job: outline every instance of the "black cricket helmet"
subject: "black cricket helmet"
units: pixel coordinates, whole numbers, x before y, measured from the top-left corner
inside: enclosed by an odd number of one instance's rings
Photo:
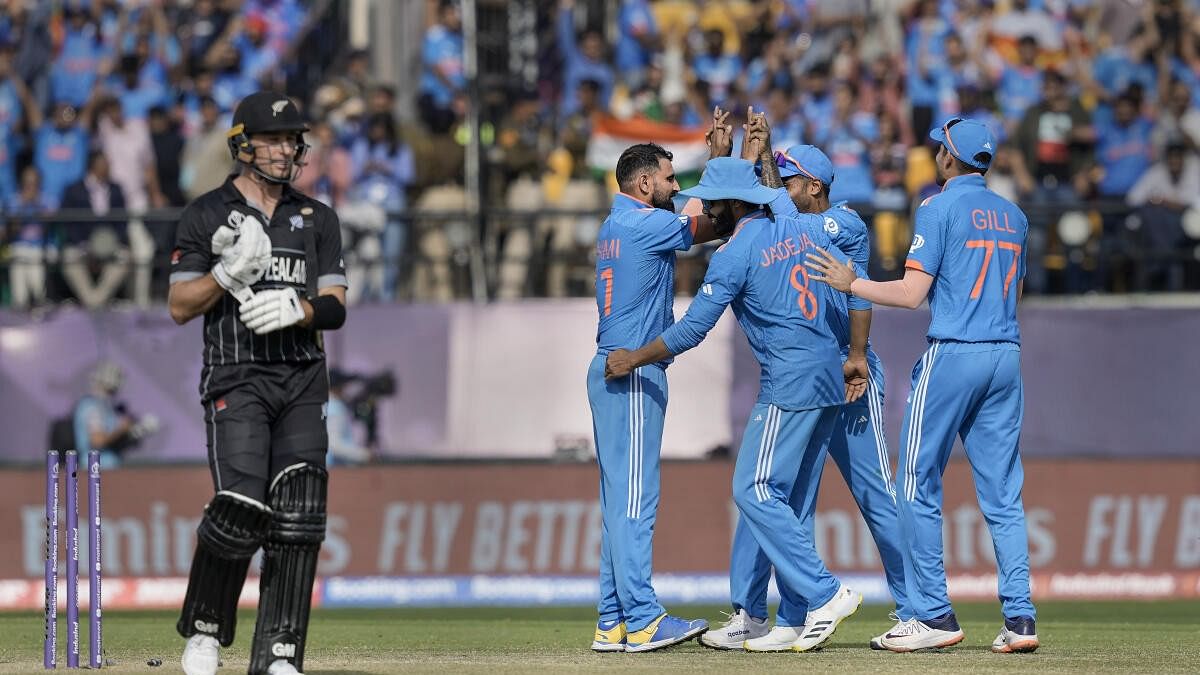
[[[289,183],[297,177],[302,169],[310,146],[304,140],[303,134],[310,129],[295,103],[284,94],[271,91],[260,91],[243,98],[235,110],[231,128],[227,134],[228,145],[233,159],[251,168],[255,173],[268,182],[282,184]],[[253,135],[269,133],[294,133],[295,151],[290,160],[291,165],[286,178],[280,178],[262,170],[256,162],[256,147],[249,141]]]

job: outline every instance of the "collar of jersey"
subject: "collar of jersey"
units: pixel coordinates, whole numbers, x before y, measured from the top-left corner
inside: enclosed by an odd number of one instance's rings
[[[224,203],[240,203],[249,206],[243,194],[234,186],[233,181],[237,176],[237,174],[230,174],[221,188]],[[298,193],[289,185],[284,185],[282,194],[279,203],[285,203],[296,197]]]
[[[614,208],[638,209],[655,208],[651,205],[624,192],[617,192],[614,198]]]
[[[946,181],[942,188],[942,192],[949,191],[951,188],[958,189],[966,187],[986,187],[986,181],[982,175],[975,173],[971,173],[953,177]]]
[[[765,218],[765,211],[761,209],[752,212],[746,215],[737,222],[735,229],[739,229],[746,223],[752,220],[763,218]]]

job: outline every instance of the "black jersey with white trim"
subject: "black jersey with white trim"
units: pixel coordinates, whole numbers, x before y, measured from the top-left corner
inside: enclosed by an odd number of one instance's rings
[[[170,283],[198,278],[209,272],[218,259],[211,251],[211,237],[222,224],[239,224],[246,216],[253,216],[263,223],[272,245],[272,260],[263,278],[252,286],[253,292],[292,286],[303,298],[308,284],[304,228],[312,227],[316,251],[316,287],[348,286],[341,248],[340,224],[334,210],[287,185],[270,221],[258,208],[250,204],[234,185],[231,175],[222,186],[197,198],[187,206],[179,221],[175,248],[171,255]],[[294,326],[257,336],[240,321],[237,300],[226,293],[204,316],[204,366],[216,366],[255,362],[306,362],[325,358],[316,330]]]

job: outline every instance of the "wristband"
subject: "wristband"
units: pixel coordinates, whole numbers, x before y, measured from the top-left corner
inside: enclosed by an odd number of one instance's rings
[[[309,301],[313,309],[311,327],[316,330],[332,330],[340,328],[345,323],[346,309],[337,298],[329,295],[320,295]]]

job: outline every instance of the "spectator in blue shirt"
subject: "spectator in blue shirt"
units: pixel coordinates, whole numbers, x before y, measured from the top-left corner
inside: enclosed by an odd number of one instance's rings
[[[1152,124],[1139,114],[1138,102],[1134,96],[1126,93],[1118,97],[1114,105],[1112,123],[1098,125],[1096,158],[1103,175],[1097,183],[1097,192],[1104,197],[1123,198],[1151,164],[1152,146],[1151,140]]]
[[[863,203],[872,201],[875,190],[870,161],[871,144],[878,139],[878,129],[874,116],[856,109],[857,90],[853,82],[841,81],[834,86],[834,118],[827,134],[814,139],[825,151],[834,165],[835,177],[830,189],[831,202],[846,201],[854,203]]]
[[[594,29],[587,29],[577,41],[574,26],[574,0],[561,0],[557,26],[557,38],[560,52],[564,60],[563,89],[561,99],[561,111],[564,116],[573,113],[577,106],[576,90],[582,80],[592,80],[600,85],[600,107],[607,111],[614,78],[613,70],[605,56],[605,44],[603,36]]]
[[[728,53],[725,48],[725,36],[723,30],[711,29],[704,32],[705,51],[697,55],[693,62],[693,70],[697,78],[707,83],[709,88],[709,106],[725,104],[731,93],[731,89],[737,80],[743,76],[742,59],[736,54]]]
[[[21,191],[10,199],[4,202],[4,209],[12,220],[8,241],[11,258],[8,267],[12,306],[23,309],[31,305],[40,305],[46,301],[46,279],[44,262],[48,251],[49,240],[46,226],[40,221],[40,217],[53,211],[53,207],[42,194],[39,174],[34,166],[26,166],[21,175]]]
[[[618,13],[618,39],[615,52],[616,67],[622,78],[631,89],[636,89],[643,81],[646,67],[650,65],[651,55],[657,48],[659,33],[654,17],[647,0],[623,0]]]
[[[412,151],[399,138],[394,119],[390,113],[377,113],[368,120],[365,138],[361,138],[350,148],[351,164],[356,171],[351,192],[352,199],[373,204],[387,211],[388,218],[382,235],[382,252],[384,259],[384,270],[382,286],[379,290],[379,299],[390,302],[394,299],[402,255],[407,237],[406,224],[397,217],[407,206],[406,189],[414,182],[415,172]]]
[[[50,94],[53,103],[66,103],[79,108],[86,103],[98,74],[100,63],[111,55],[102,43],[96,25],[92,23],[84,10],[77,7],[68,6],[65,10],[67,20],[61,49],[52,65],[50,75]]]
[[[0,46],[0,204],[4,204],[17,193],[16,168],[16,155],[24,150],[24,140],[21,132],[27,120],[26,109],[36,109],[36,104],[30,91],[13,68],[12,51],[9,45]]]
[[[464,93],[466,82],[463,66],[463,41],[461,33],[461,15],[457,2],[450,0],[441,0],[438,7],[438,22],[428,30],[424,39],[421,56],[422,68],[418,106],[422,120],[433,133],[446,133],[465,112]]]
[[[75,108],[65,103],[56,106],[52,123],[44,123],[36,109],[29,111],[31,128],[36,128],[34,144],[34,163],[43,178],[43,194],[50,203],[58,205],[67,186],[81,179],[84,174],[88,155],[89,137],[87,130],[91,124],[91,110],[94,104],[89,101],[82,114],[77,115]]]
[[[1038,50],[1038,43],[1034,37],[1027,35],[1018,40],[1018,65],[1005,65],[997,81],[998,98],[1002,115],[1009,126],[1015,129],[1027,109],[1039,102],[1042,86],[1042,72],[1036,65]]]

